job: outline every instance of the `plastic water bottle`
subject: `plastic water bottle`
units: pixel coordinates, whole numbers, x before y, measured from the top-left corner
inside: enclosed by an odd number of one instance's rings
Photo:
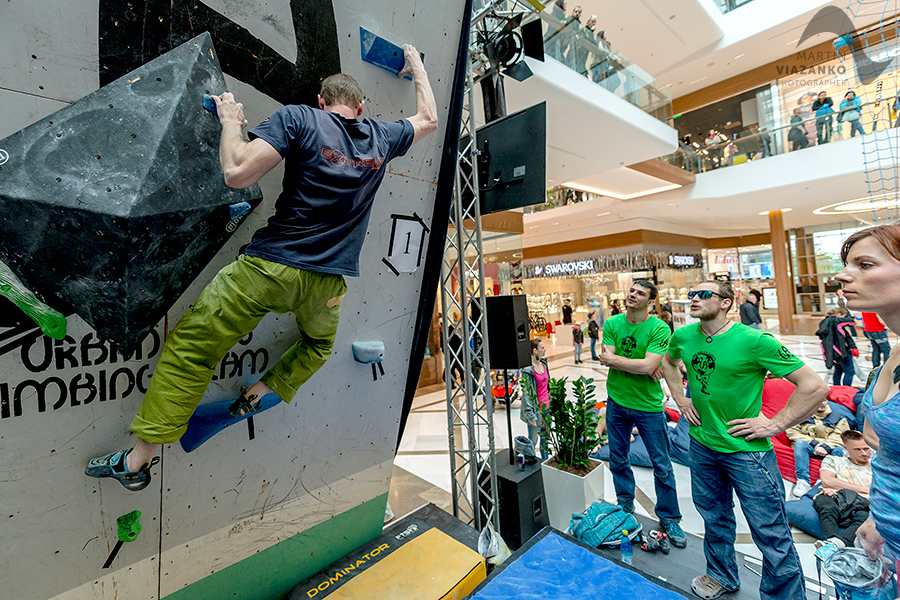
[[[629,565],[633,565],[633,547],[627,530],[623,530],[620,545],[621,556],[623,562]]]

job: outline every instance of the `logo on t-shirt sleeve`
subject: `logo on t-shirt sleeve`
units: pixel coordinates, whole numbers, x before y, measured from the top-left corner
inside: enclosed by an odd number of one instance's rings
[[[698,352],[693,355],[690,364],[696,373],[698,381],[701,383],[701,393],[709,394],[707,387],[709,382],[709,378],[715,369],[715,359],[713,355],[705,352]]]
[[[783,345],[778,349],[778,354],[780,358],[786,361],[790,361],[795,358],[793,354]]]
[[[336,166],[341,166],[348,165],[355,168],[371,169],[376,170],[380,168],[384,162],[384,157],[380,157],[361,159],[353,159],[348,157],[339,150],[329,148],[322,146],[321,155]]]

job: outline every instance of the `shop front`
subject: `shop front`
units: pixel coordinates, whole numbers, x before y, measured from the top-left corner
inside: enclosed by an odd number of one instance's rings
[[[759,308],[762,317],[777,318],[777,303],[772,248],[770,244],[758,245],[759,246],[713,249],[706,251],[706,268],[710,277],[731,283],[735,291],[735,307],[740,306],[746,299],[750,291],[754,289],[761,292],[762,298]]]
[[[527,297],[532,329],[536,332],[560,330],[562,323],[562,306],[568,298],[573,309],[573,321],[585,324],[592,312],[600,323],[618,310],[624,310],[625,297],[632,282],[636,279],[647,279],[654,282],[659,290],[660,302],[685,300],[692,286],[704,280],[703,259],[696,249],[686,250],[678,249],[660,250],[637,249],[633,247],[587,257],[559,257],[554,260],[525,260],[523,287]],[[561,343],[559,335],[556,343]]]

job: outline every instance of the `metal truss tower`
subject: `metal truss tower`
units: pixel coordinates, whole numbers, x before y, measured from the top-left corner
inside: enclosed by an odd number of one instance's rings
[[[447,404],[453,514],[480,531],[489,523],[499,532],[499,525],[492,400],[485,304],[485,284],[475,139],[474,88],[470,61],[468,66],[466,98],[463,108],[456,179],[441,276],[444,346],[447,387]],[[458,384],[455,377],[458,373],[462,375]]]

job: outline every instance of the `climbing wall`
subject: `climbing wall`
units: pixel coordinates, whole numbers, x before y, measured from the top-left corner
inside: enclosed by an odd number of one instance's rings
[[[48,248],[58,262],[68,251],[74,268],[104,258],[88,240],[99,218],[83,217],[56,243],[52,214],[43,228],[32,227],[28,211],[1,214],[0,256],[40,299],[67,316],[66,337],[52,340],[6,298],[0,300],[0,465],[0,597],[13,599],[278,599],[296,583],[380,534],[399,426],[421,363],[422,324],[430,320],[436,276],[428,266],[445,226],[449,184],[446,139],[455,137],[449,112],[458,93],[458,56],[466,3],[433,3],[419,12],[415,3],[386,0],[162,1],[11,0],[0,5],[4,34],[0,39],[0,140],[18,139],[26,129],[108,87],[207,31],[227,89],[242,103],[252,127],[287,102],[314,102],[320,78],[340,70],[358,78],[366,97],[364,115],[392,121],[415,114],[415,85],[361,59],[360,27],[398,44],[411,42],[422,52],[439,109],[440,129],[392,163],[376,198],[360,263],[362,277],[349,279],[333,355],[291,401],[228,428],[189,454],[178,444],[164,446],[149,488],[133,494],[114,481],[89,479],[82,473],[88,458],[133,444],[128,427],[143,398],[165,337],[219,269],[231,262],[271,213],[283,173],[281,165],[260,181],[261,204],[236,220],[220,215],[233,201],[209,209],[228,234],[205,239],[194,226],[191,234],[213,252],[198,252],[178,274],[184,285],[160,287],[161,318],[144,325],[140,338],[125,344],[73,295],[64,296],[39,275],[48,272],[16,248]],[[269,315],[221,362],[203,403],[235,399],[241,386],[252,384],[298,338],[293,315]],[[114,146],[109,157],[59,151],[33,174],[55,183],[54,165],[69,178],[90,168],[90,179],[116,170]],[[216,148],[218,131],[202,123],[203,111],[173,116],[172,136],[196,133],[199,147]],[[351,345],[358,340],[384,343],[383,373],[354,360]],[[122,267],[99,290],[122,302],[122,311],[141,315],[118,290],[133,290],[128,268]],[[20,169],[28,172],[27,155],[0,147],[0,191]],[[180,174],[161,187],[222,185],[214,165],[202,173]],[[140,510],[142,529],[134,540],[117,545],[117,517]],[[152,215],[161,232],[170,231],[160,221],[185,218],[184,207]],[[50,205],[59,200],[54,191],[25,186],[31,197]],[[147,259],[146,252],[121,249],[132,262]],[[159,144],[145,147],[149,161],[158,158]],[[256,206],[260,194],[251,192],[244,200]],[[114,127],[101,135],[113,137],[121,131]],[[97,135],[87,129],[65,135]],[[67,276],[57,266],[52,277]],[[121,130],[134,126],[124,117]]]

